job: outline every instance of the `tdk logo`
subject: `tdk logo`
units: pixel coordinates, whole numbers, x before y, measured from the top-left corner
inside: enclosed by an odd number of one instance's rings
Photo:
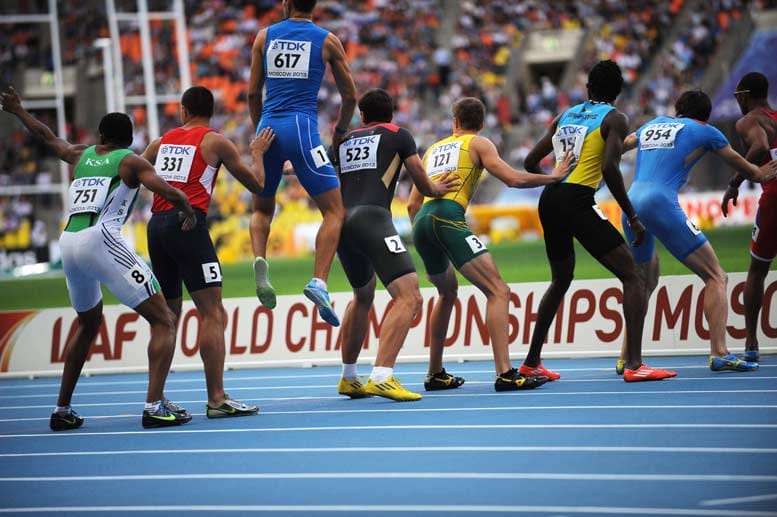
[[[302,52],[307,52],[307,45],[311,42],[304,42],[284,40],[273,40],[271,46],[271,50],[280,50]]]
[[[74,184],[77,187],[87,187],[104,186],[110,179],[106,177],[89,177],[87,178],[82,178],[75,181]]]
[[[347,140],[347,146],[360,146],[372,144],[376,143],[379,139],[379,135],[373,135],[373,136],[354,138]]]
[[[109,160],[107,157],[103,159],[98,159],[86,158],[85,163],[88,166],[98,167],[106,165],[109,165]]]
[[[160,150],[160,154],[164,155],[185,156],[191,156],[194,148],[193,146],[183,146],[171,145],[167,144],[162,146]]]
[[[450,143],[443,145],[439,146],[435,148],[435,153],[443,153],[449,151],[453,149],[457,149],[461,146],[461,142],[452,142],[454,143]]]
[[[563,136],[574,136],[581,135],[586,128],[587,127],[581,126],[567,125],[569,126],[562,126],[558,128],[558,135]]]

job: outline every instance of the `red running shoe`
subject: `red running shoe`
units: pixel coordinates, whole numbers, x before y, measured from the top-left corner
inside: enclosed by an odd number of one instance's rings
[[[674,371],[657,369],[650,367],[643,363],[637,370],[634,370],[627,368],[624,371],[623,377],[624,381],[629,382],[661,380],[668,378],[674,377],[678,374]]]
[[[560,379],[561,375],[559,373],[551,371],[547,369],[540,363],[535,367],[531,367],[524,364],[520,368],[518,373],[522,375],[527,377],[532,376],[544,376],[548,378],[548,381],[554,381]]]

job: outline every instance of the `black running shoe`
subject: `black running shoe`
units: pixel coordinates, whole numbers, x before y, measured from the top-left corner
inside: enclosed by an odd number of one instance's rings
[[[249,405],[233,400],[227,395],[226,401],[216,408],[211,407],[206,404],[206,416],[209,418],[217,418],[232,417],[247,416],[257,414],[260,409],[254,405]]]
[[[156,410],[144,410],[142,417],[142,426],[145,428],[153,428],[180,425],[191,421],[192,417],[189,413],[181,414],[175,412],[170,409],[162,402]]]
[[[466,382],[464,378],[455,376],[450,374],[443,369],[441,371],[432,375],[427,375],[424,382],[425,391],[433,391],[440,390],[455,389],[463,385]]]
[[[549,381],[548,377],[544,376],[525,376],[520,374],[517,369],[513,368],[507,372],[497,376],[494,387],[496,391],[509,391],[535,389]]]
[[[187,409],[180,406],[174,403],[165,397],[162,401],[162,404],[166,406],[171,412],[178,414],[182,416],[191,416]]]
[[[84,418],[78,415],[75,411],[72,410],[68,413],[52,413],[50,420],[50,429],[53,431],[60,431],[80,428],[83,424]]]

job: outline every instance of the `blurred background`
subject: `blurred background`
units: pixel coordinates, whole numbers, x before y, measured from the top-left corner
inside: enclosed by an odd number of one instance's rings
[[[527,0],[319,0],[314,20],[343,40],[359,93],[378,86],[387,90],[396,98],[395,123],[410,129],[422,153],[430,143],[451,133],[450,106],[459,96],[481,97],[489,111],[483,134],[494,141],[507,161],[519,169],[526,154],[556,114],[586,98],[586,71],[600,58],[619,62],[627,82],[617,106],[628,114],[633,129],[654,115],[674,115],[673,102],[684,89],[701,88],[714,100],[712,122],[727,135],[736,149],[741,146],[732,127],[740,114],[732,93],[744,72],[759,71],[769,77],[771,106],[777,106],[777,0],[563,0],[550,2]],[[13,84],[32,113],[70,142],[95,143],[97,122],[106,111],[126,111],[135,122],[134,149],[141,152],[150,141],[178,124],[178,100],[183,90],[195,83],[213,89],[218,107],[212,125],[235,142],[248,161],[248,144],[253,134],[246,97],[252,43],[257,31],[281,19],[280,0],[1,0],[0,5],[0,86]],[[0,273],[37,271],[33,264],[58,263],[57,245],[70,170],[37,142],[10,116],[0,112]],[[536,207],[539,189],[512,190],[485,174],[468,217],[476,231],[492,242],[539,237]],[[251,196],[228,173],[221,170],[208,218],[221,261],[231,263],[251,258],[248,225]],[[271,255],[309,255],[320,218],[294,176],[286,176],[278,195],[278,209],[271,234]],[[683,205],[700,227],[752,223],[754,208],[746,203],[726,221],[720,216],[719,201],[732,172],[717,160],[706,158],[696,168],[683,194]],[[319,124],[327,145],[340,104],[337,91],[328,72],[319,95]],[[150,197],[146,191],[140,197],[125,235],[141,254],[146,254],[145,226],[150,214]],[[410,232],[403,201],[410,190],[406,179],[401,181],[394,209],[395,223],[404,236]],[[607,215],[619,225],[619,212],[605,187],[597,195]],[[628,184],[635,156],[626,155],[621,166]],[[742,200],[757,199],[758,186],[744,186]],[[358,111],[350,126],[358,126]]]

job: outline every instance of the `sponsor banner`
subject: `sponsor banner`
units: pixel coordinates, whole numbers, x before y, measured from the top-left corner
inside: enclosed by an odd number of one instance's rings
[[[252,298],[227,299],[224,303],[228,316],[225,334],[228,367],[327,364],[340,363],[340,328],[333,328],[320,319],[314,306],[300,295],[279,297],[277,308],[270,312]],[[549,332],[545,352],[546,356],[618,355],[623,337],[622,290],[616,279],[575,281],[564,299]],[[71,308],[0,313],[0,375],[55,374],[61,372],[66,342],[78,326]],[[709,351],[709,328],[703,314],[703,283],[695,276],[662,277],[651,300],[645,323],[643,350],[648,354],[694,353],[705,356]],[[139,315],[121,306],[108,306],[98,335],[90,351],[85,371],[141,371],[147,368],[146,346],[149,338],[149,326]],[[446,358],[451,359],[491,359],[489,336],[485,323],[485,297],[472,286],[462,286],[454,309],[446,343]],[[519,361],[525,355],[537,315],[538,306],[548,282],[511,284],[508,330],[512,356]],[[199,345],[200,317],[190,301],[183,305],[173,369],[200,368]],[[428,356],[430,316],[436,293],[433,288],[422,289],[424,301],[421,313],[414,319],[400,356],[404,360],[425,361]],[[743,296],[745,273],[730,274],[728,290],[729,314],[727,331],[730,350],[741,353],[745,336]],[[777,350],[777,275],[771,274],[767,279],[759,331],[763,351]],[[366,362],[376,354],[382,322],[392,303],[386,291],[377,291],[361,359]],[[336,293],[332,295],[334,307],[341,317],[351,297],[350,293]]]

